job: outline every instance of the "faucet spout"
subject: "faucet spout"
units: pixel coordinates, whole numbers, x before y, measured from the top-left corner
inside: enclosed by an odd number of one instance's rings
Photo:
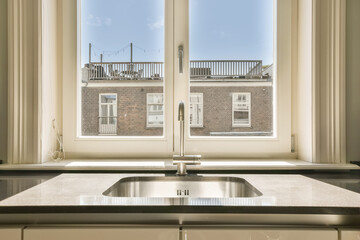
[[[184,111],[184,102],[182,101],[180,101],[178,109],[178,121],[184,121],[185,116]]]
[[[184,152],[185,152],[184,147],[184,126],[185,114],[184,109],[185,109],[183,100],[182,102],[181,100],[179,104],[178,115],[178,120],[180,123],[180,151],[179,155],[174,155],[173,158],[173,164],[178,166],[177,167],[177,174],[182,176],[187,174],[186,165],[200,165],[201,163],[200,164],[201,155],[185,155]]]
[[[180,156],[183,157],[184,155],[184,121],[185,117],[184,108],[184,102],[182,101],[181,100],[179,104],[178,115],[178,121],[180,121]]]

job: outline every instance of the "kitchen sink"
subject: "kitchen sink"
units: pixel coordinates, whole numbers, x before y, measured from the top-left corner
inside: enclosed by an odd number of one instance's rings
[[[133,197],[156,198],[182,198],[186,197],[197,198],[248,198],[261,196],[263,194],[244,179],[233,177],[213,177],[191,176],[166,176],[164,177],[129,177],[121,179],[104,192],[103,195],[113,197]]]

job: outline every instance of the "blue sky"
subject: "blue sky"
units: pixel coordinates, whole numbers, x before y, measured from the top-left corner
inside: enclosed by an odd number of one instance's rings
[[[190,4],[190,60],[263,60],[263,64],[271,64],[273,60],[273,0],[189,0]],[[82,52],[82,64],[88,63],[88,46],[91,41],[93,46],[92,61],[99,61],[101,52],[105,55],[103,61],[130,61],[130,42],[134,43],[133,56],[133,61],[164,61],[164,48],[164,0],[81,0]]]

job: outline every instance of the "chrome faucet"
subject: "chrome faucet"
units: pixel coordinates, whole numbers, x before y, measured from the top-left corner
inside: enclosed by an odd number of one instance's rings
[[[178,120],[180,123],[180,156],[183,157],[184,155],[184,123],[185,115],[184,110],[185,112],[184,106],[184,102],[182,101],[180,101],[178,109]]]
[[[177,167],[177,175],[183,176],[187,174],[186,164],[187,165],[199,165],[201,164],[200,159],[201,159],[201,155],[185,155],[184,146],[184,121],[185,117],[184,106],[184,102],[180,101],[179,105],[178,114],[178,120],[180,123],[180,154],[178,155],[173,155],[173,164],[178,166]]]

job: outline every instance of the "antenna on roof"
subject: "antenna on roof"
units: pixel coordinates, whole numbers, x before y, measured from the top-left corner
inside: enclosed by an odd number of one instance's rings
[[[130,60],[132,64],[133,61],[133,44],[131,41],[130,46],[131,49],[130,54]]]
[[[92,45],[93,44],[89,43],[89,67],[91,63],[91,55]]]

